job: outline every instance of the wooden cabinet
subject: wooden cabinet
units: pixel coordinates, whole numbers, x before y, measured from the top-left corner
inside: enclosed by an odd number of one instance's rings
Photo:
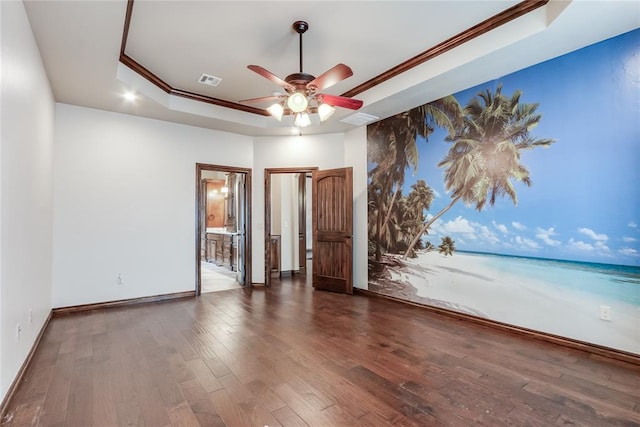
[[[208,262],[214,262],[215,260],[216,246],[217,241],[213,238],[211,238],[212,234],[207,232],[205,242],[202,247],[205,248],[205,254],[204,259]]]
[[[207,246],[207,260],[210,262],[215,262],[218,266],[222,266],[230,269],[236,271],[237,267],[235,264],[235,252],[233,234],[227,233],[206,233]]]

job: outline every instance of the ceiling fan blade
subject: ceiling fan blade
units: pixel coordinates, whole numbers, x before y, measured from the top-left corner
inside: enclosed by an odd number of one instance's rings
[[[253,71],[262,76],[284,88],[287,90],[296,90],[293,86],[288,83],[262,67],[255,65],[248,65],[247,69],[248,68]]]
[[[277,96],[273,95],[275,96],[270,96],[255,98],[248,99],[237,101],[240,103],[257,103],[271,101],[276,101],[280,100],[284,98],[285,97],[281,95]]]
[[[316,91],[320,91],[333,85],[353,75],[351,68],[344,64],[340,63],[335,66],[319,76],[307,84],[307,88],[314,87]]]
[[[349,108],[347,109],[357,110],[362,107],[363,101],[346,97],[333,95],[324,94],[320,94],[315,97],[320,98],[320,102],[326,103],[333,106],[338,107]]]

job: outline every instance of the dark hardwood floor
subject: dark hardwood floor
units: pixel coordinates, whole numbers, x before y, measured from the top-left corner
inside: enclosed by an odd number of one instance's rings
[[[356,426],[505,425],[528,426],[568,425],[595,426],[640,424],[640,367],[434,314],[419,308],[380,299],[315,291],[302,279],[275,280],[271,289],[232,290],[206,294],[199,298],[87,312],[54,317],[2,425],[85,426],[154,426]]]

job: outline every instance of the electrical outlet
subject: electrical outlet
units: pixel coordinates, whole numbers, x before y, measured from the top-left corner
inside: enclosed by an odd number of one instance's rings
[[[21,325],[18,323],[16,327],[16,342],[19,342],[21,337],[21,333],[22,329],[21,330]]]
[[[609,306],[600,306],[600,319],[603,320],[607,321],[611,321],[611,307]]]
[[[119,285],[123,285],[124,282],[123,278],[122,273],[118,273],[117,280],[117,284]]]

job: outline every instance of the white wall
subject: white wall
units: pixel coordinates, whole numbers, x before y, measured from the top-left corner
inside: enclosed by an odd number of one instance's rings
[[[4,397],[33,344],[51,309],[52,215],[52,150],[55,107],[52,93],[23,5],[22,1],[0,1],[1,26],[0,121],[1,125],[0,172],[0,379],[0,400]],[[16,328],[19,323],[22,330],[18,342]],[[29,323],[29,309],[32,313]]]
[[[281,207],[281,224],[280,228],[281,242],[281,271],[286,271],[290,272],[294,270],[292,259],[295,253],[294,244],[294,236],[297,240],[297,229],[294,225],[297,221],[297,205],[294,209],[293,200],[293,192],[292,183],[294,174],[282,175],[280,181],[280,198],[279,202]]]
[[[251,167],[253,144],[249,137],[143,118],[57,103],[56,130],[55,134],[53,307],[59,307],[195,290],[195,163],[201,163],[239,167]],[[119,273],[124,281],[118,285]]]
[[[255,138],[254,148],[253,181],[253,196],[252,200],[253,214],[253,225],[252,278],[253,283],[264,283],[264,168],[288,167],[295,168],[318,167],[322,169],[338,168],[351,165],[345,164],[344,151],[344,134],[328,134],[323,135],[280,137],[269,137]]]
[[[353,167],[353,195],[354,199],[353,214],[353,252],[354,256],[353,267],[353,286],[359,288],[368,289],[368,276],[367,243],[368,237],[367,228],[367,143],[366,126],[364,126],[345,133],[345,163]]]

